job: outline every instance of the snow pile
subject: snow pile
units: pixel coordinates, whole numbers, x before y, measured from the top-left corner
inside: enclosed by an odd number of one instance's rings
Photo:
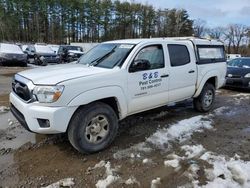
[[[233,158],[228,159],[227,160],[225,156],[218,156],[211,152],[205,152],[200,158],[200,159],[205,161],[212,165],[212,167],[213,168],[205,169],[205,173],[206,177],[208,180],[207,184],[202,186],[198,186],[199,182],[198,180],[194,180],[193,182],[193,186],[196,187],[208,188],[213,187],[228,188],[226,187],[235,188],[246,187],[250,187],[250,162],[246,162],[241,160],[236,156]],[[196,165],[191,168],[191,174],[188,175],[192,179],[197,176],[197,172],[200,168],[195,164]]]
[[[202,129],[211,129],[212,127],[211,123],[213,122],[207,118],[210,118],[210,116],[204,116],[200,115],[191,118],[182,120],[170,126],[170,128],[166,128],[160,129],[154,133],[154,134],[147,138],[145,142],[142,142],[123,150],[120,150],[113,154],[114,159],[130,158],[129,157],[131,158],[131,153],[135,152],[142,152],[147,153],[152,151],[152,145],[155,146],[160,149],[166,149],[166,145],[167,146],[173,141],[179,141],[181,142],[186,140],[189,139],[194,132],[200,132],[204,130]]]
[[[106,169],[106,178],[101,180],[98,180],[97,184],[96,182],[96,187],[99,188],[105,188],[112,184],[113,183],[121,179],[120,178],[117,174],[116,176],[115,173],[117,170],[118,169],[111,168],[111,165],[109,161],[104,164],[104,163],[105,162],[101,161],[92,168],[98,168],[105,167]]]
[[[4,106],[0,106],[0,113],[4,113],[9,111],[11,109],[8,107]]]
[[[67,187],[71,187],[75,185],[74,180],[74,178],[64,178],[66,179],[59,180],[59,181],[48,186],[42,188],[56,188]]]
[[[158,176],[157,178],[152,180],[151,183],[151,188],[156,188],[161,184],[161,180]]]
[[[170,141],[174,141],[177,140],[181,142],[186,140],[190,138],[193,133],[198,131],[202,131],[202,129],[210,129],[212,128],[210,120],[205,120],[206,116],[202,116],[201,115],[190,118],[182,120],[178,122],[179,123],[173,125],[169,128],[168,129],[164,128],[157,131],[151,136],[146,140],[146,141],[162,149],[164,149],[166,145],[168,145]]]
[[[205,150],[203,146],[201,145],[194,145],[192,146],[186,145],[182,146],[181,145],[181,149],[185,151],[185,154],[188,159],[190,159],[196,157],[200,155],[204,152],[205,152]]]

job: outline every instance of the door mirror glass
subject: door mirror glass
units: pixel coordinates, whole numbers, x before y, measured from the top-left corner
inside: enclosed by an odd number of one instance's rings
[[[135,60],[134,60],[129,69],[129,72],[135,72],[139,71],[148,70],[150,69],[150,62],[148,60],[144,59],[137,59]]]

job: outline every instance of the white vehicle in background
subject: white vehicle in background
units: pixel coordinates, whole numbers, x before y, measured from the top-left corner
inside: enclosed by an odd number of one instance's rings
[[[47,45],[53,50],[55,54],[58,54],[58,52],[60,45],[50,44]]]
[[[27,55],[24,53],[23,52],[19,46],[15,44],[5,43],[0,43],[0,65],[4,65],[11,66],[15,65],[16,66],[27,66]]]
[[[215,89],[222,87],[225,81],[226,69],[226,58],[223,44],[216,40],[191,38],[184,38],[135,39],[111,41],[99,44],[81,57],[77,63],[47,67],[24,71],[15,75],[12,84],[13,89],[10,95],[11,111],[21,124],[30,131],[43,134],[51,134],[67,132],[70,143],[79,151],[83,153],[91,153],[99,151],[109,146],[115,138],[118,128],[118,121],[137,113],[187,99],[193,98],[194,108],[201,112],[207,112],[213,107],[215,96]]]
[[[241,54],[227,54],[227,59],[228,61],[233,59],[241,57]]]

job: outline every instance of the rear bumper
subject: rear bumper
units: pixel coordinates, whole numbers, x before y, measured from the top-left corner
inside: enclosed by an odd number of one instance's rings
[[[226,82],[225,86],[229,87],[240,88],[250,89],[250,78],[226,78]]]
[[[68,125],[73,114],[77,108],[78,107],[55,107],[41,106],[37,103],[26,103],[21,100],[17,95],[12,92],[10,95],[11,111],[16,118],[24,128],[32,132],[34,132],[44,134],[50,134],[61,133],[66,132]],[[39,124],[38,119],[45,119],[49,121],[50,125],[49,127],[43,127]]]

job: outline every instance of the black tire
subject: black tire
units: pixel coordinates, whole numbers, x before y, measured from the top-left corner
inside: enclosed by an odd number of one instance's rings
[[[198,111],[201,112],[207,112],[213,108],[215,97],[215,89],[214,85],[210,84],[211,83],[206,83],[203,88],[199,96],[198,97],[193,99],[194,108]]]
[[[67,131],[68,135],[68,139],[75,149],[82,153],[94,153],[104,149],[108,147],[112,142],[117,134],[118,126],[118,120],[117,116],[112,108],[108,105],[100,102],[95,102],[97,103],[92,103],[83,107],[78,109],[73,116],[71,120]],[[98,121],[104,121],[99,119],[100,116],[107,119],[104,120],[108,122],[108,128],[100,128],[99,124],[99,132],[104,131],[106,135],[102,138],[96,141],[98,143],[91,143],[91,138],[96,136],[97,140],[99,135],[93,135],[97,133],[91,133],[93,126],[97,126],[98,123],[93,123],[95,118],[98,117]],[[89,129],[89,134],[87,129]]]

